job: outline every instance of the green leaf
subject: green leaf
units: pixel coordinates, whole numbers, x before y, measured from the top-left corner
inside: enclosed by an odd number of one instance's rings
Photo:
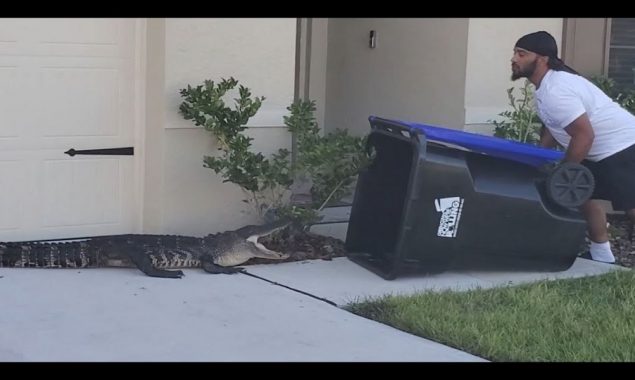
[[[540,128],[539,119],[533,108],[533,92],[529,81],[525,81],[524,87],[520,88],[521,97],[517,98],[513,95],[514,87],[507,89],[509,104],[513,110],[506,110],[498,114],[504,120],[489,120],[495,127],[494,132],[494,136],[518,141],[528,143],[537,144],[539,140]]]

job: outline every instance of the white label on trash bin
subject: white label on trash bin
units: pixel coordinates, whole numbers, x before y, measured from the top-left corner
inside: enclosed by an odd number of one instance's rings
[[[457,197],[448,197],[446,198],[435,199],[434,203],[437,211],[441,213],[440,223],[438,229],[437,236],[442,237],[456,237],[457,232],[462,210],[463,203],[464,199]]]

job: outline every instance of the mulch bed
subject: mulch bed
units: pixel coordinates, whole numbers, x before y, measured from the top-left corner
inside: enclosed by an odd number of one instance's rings
[[[280,252],[289,253],[290,257],[283,260],[273,260],[258,258],[252,258],[243,265],[258,264],[273,264],[285,262],[290,262],[319,259],[324,260],[330,260],[336,257],[342,257],[346,255],[343,241],[332,237],[319,235],[306,231],[294,230],[287,228],[272,235],[261,238],[257,240],[269,249]]]
[[[609,239],[613,253],[616,258],[616,264],[626,267],[632,268],[635,261],[635,247],[630,240],[629,235],[632,227],[628,218],[622,214],[610,214],[606,216],[609,224]]]

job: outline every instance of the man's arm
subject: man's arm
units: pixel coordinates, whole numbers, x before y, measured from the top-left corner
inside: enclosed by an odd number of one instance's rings
[[[543,124],[541,127],[540,133],[540,137],[539,146],[547,148],[554,148],[559,145],[558,144],[556,140],[555,140],[549,130]]]
[[[585,159],[592,145],[594,138],[594,133],[589,119],[586,113],[584,113],[577,118],[566,127],[565,130],[571,137],[569,145],[566,151],[564,161],[578,163]]]

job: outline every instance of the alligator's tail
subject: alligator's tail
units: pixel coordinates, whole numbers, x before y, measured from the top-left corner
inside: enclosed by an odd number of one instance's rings
[[[45,242],[24,242],[12,243],[0,242],[0,267],[43,268],[80,268],[95,267],[99,266],[99,251],[88,241],[72,241],[70,242],[57,242],[53,243]]]

